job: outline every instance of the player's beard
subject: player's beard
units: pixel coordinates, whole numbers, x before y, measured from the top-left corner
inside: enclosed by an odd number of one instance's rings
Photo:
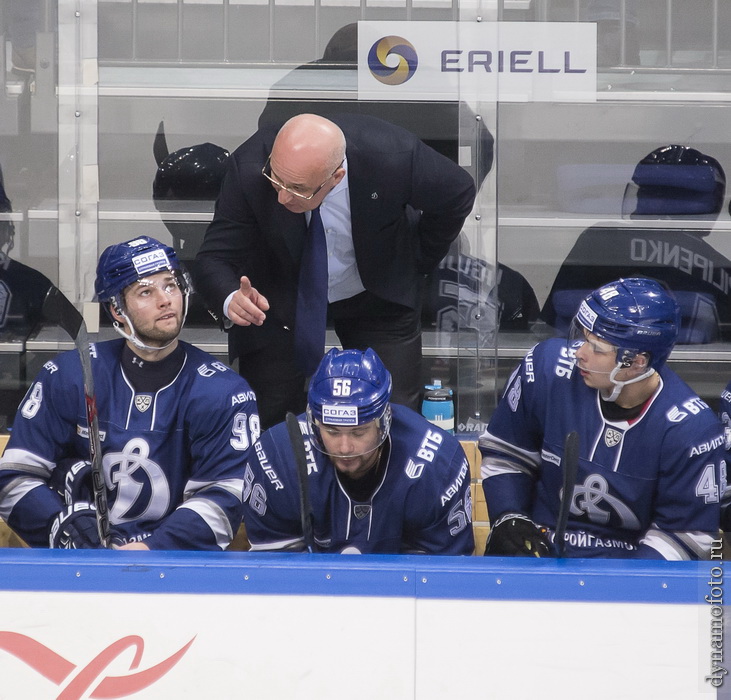
[[[163,347],[170,343],[178,337],[182,328],[182,312],[180,310],[173,312],[169,312],[175,314],[175,323],[169,322],[162,323],[155,321],[145,326],[135,325],[135,331],[138,339],[146,345],[153,347]]]
[[[360,455],[354,456],[330,455],[330,459],[333,463],[338,471],[352,479],[359,479],[371,472],[373,468],[377,465],[380,458],[382,443],[372,450]]]

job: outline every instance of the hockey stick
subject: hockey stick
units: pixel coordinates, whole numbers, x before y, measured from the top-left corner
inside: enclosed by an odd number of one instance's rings
[[[97,530],[103,547],[110,548],[110,531],[106,490],[103,474],[101,449],[96,400],[92,371],[87,329],[83,317],[57,287],[50,286],[43,303],[42,312],[46,320],[61,327],[73,340],[81,361],[85,400],[94,501],[96,508]]]
[[[571,431],[565,436],[563,456],[561,463],[563,470],[563,487],[555,532],[555,547],[559,558],[564,557],[565,543],[565,537],[569,513],[573,498],[573,492],[578,470],[579,437],[577,431]]]
[[[295,458],[299,487],[301,521],[303,532],[304,542],[308,552],[313,553],[315,546],[313,524],[313,515],[309,495],[307,457],[298,418],[291,412],[286,413],[286,423],[289,437]]]

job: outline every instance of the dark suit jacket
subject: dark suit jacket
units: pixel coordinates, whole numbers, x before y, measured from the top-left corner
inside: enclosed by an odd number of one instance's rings
[[[471,176],[459,166],[427,146],[411,132],[378,119],[350,114],[331,118],[345,133],[353,241],[359,271],[365,288],[381,298],[417,309],[421,298],[421,278],[438,264],[459,232],[474,203],[475,189]],[[261,172],[277,132],[277,127],[263,127],[231,154],[213,218],[197,257],[196,286],[216,315],[223,318],[223,302],[230,293],[239,288],[239,277],[247,274],[255,288],[267,297],[270,307],[264,326],[233,327],[228,341],[232,358],[265,345],[274,325],[293,328],[299,267],[306,228],[305,214],[294,214],[278,203],[276,191]]]

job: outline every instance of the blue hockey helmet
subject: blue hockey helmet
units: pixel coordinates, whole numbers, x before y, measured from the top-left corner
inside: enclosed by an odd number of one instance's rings
[[[668,358],[678,336],[681,320],[679,306],[672,293],[659,282],[648,278],[626,278],[607,284],[589,294],[582,302],[574,319],[573,327],[579,331],[571,331],[571,337],[576,338],[586,330],[617,347],[617,364],[624,364],[643,352],[649,354],[648,367],[658,371]]]
[[[102,303],[112,319],[115,330],[140,349],[157,350],[164,348],[146,345],[138,336],[131,319],[127,315],[124,299],[123,290],[133,283],[163,271],[167,270],[173,273],[177,286],[184,297],[183,324],[187,315],[189,296],[193,290],[188,274],[181,265],[174,250],[170,247],[151,237],[143,236],[122,243],[111,245],[104,250],[98,262],[95,289],[98,301]],[[130,330],[125,330],[111,312],[110,307],[123,318]],[[166,347],[175,341],[171,339]]]
[[[229,155],[228,151],[212,143],[205,143],[183,148],[170,154],[160,162],[153,184],[153,199],[157,205],[162,200],[215,200],[218,194]]]
[[[104,303],[112,302],[117,306],[121,301],[121,292],[128,286],[141,279],[165,270],[175,272],[183,293],[190,292],[190,285],[177,258],[175,251],[170,247],[151,237],[143,236],[122,243],[111,245],[104,250],[98,262],[95,289],[98,301]]]
[[[357,426],[376,421],[380,432],[378,446],[386,439],[390,431],[391,419],[390,399],[392,391],[392,380],[390,374],[376,353],[370,348],[364,351],[352,349],[338,350],[333,348],[326,354],[312,378],[308,393],[307,416],[315,446],[322,452],[326,452],[320,436],[320,427],[324,425],[339,427]]]
[[[724,199],[726,183],[725,171],[717,160],[693,148],[681,145],[672,144],[655,149],[638,163],[632,176],[632,181],[626,189],[623,204],[623,213],[632,216],[678,216],[687,215],[716,217],[720,213]]]

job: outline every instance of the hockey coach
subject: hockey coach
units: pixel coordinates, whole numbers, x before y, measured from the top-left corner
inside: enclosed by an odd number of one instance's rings
[[[215,315],[228,330],[229,354],[256,393],[263,428],[282,422],[287,412],[301,413],[305,410],[308,381],[323,358],[328,317],[343,348],[373,348],[393,376],[393,401],[417,409],[422,385],[421,303],[425,278],[449,251],[474,203],[476,186],[468,172],[406,130],[366,115],[344,114],[330,120],[313,114],[299,114],[280,128],[266,125],[231,154],[213,218],[197,256],[195,283]]]

